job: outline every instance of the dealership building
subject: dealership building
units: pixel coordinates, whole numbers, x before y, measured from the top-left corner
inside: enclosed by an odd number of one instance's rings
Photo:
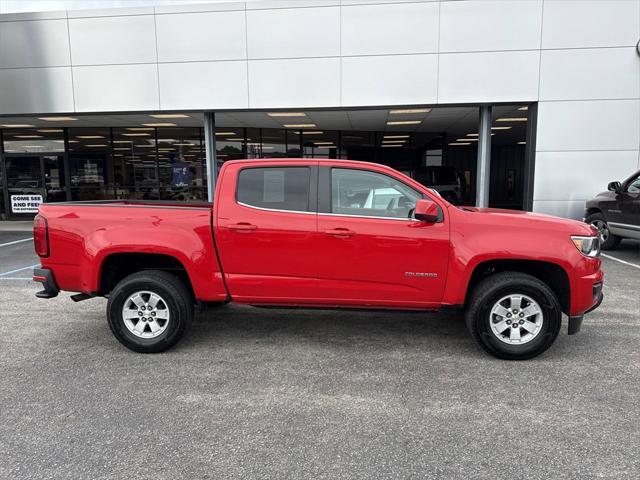
[[[30,218],[39,201],[134,199],[191,201],[210,199],[217,168],[229,159],[289,157],[352,159],[386,164],[412,176],[430,174],[421,181],[435,185],[460,183],[460,203],[530,210],[581,219],[585,201],[606,188],[608,181],[623,180],[640,167],[640,0],[473,0],[465,1],[341,0],[255,0],[103,9],[0,14],[0,215],[6,219]]]

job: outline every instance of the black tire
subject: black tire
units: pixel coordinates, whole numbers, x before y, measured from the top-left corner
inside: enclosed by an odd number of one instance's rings
[[[590,214],[585,220],[585,222],[595,227],[601,233],[601,250],[610,250],[617,247],[622,239],[618,236],[611,233],[609,229],[608,224],[603,214],[598,212]],[[604,226],[604,232],[602,229]]]
[[[155,353],[164,351],[176,344],[186,331],[193,318],[194,304],[192,295],[181,280],[173,275],[163,271],[147,270],[130,275],[119,282],[110,294],[107,306],[107,315],[110,328],[117,340],[131,350],[142,353]],[[152,292],[160,296],[165,304],[169,314],[169,320],[164,331],[155,338],[141,338],[130,331],[125,324],[123,316],[123,307],[129,297],[139,291]]]
[[[554,342],[560,330],[562,314],[561,306],[555,294],[546,284],[534,277],[526,274],[514,272],[503,272],[492,275],[481,281],[475,288],[470,297],[465,316],[467,326],[472,336],[483,349],[495,357],[510,360],[523,360],[532,358],[546,351]],[[500,299],[510,295],[525,295],[537,302],[542,313],[542,324],[536,336],[526,343],[515,345],[508,344],[501,340],[493,332],[491,326],[492,319],[491,310]]]

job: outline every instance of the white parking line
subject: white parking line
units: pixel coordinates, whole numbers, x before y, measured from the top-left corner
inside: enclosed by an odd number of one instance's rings
[[[0,247],[3,247],[25,242],[33,240],[33,237],[28,237],[30,238],[22,239],[1,244],[0,243]]]
[[[8,275],[22,271],[34,268],[40,266],[40,264],[37,264],[25,267],[6,272],[0,273],[0,278],[6,277]]]
[[[17,280],[24,281],[32,281],[32,278],[20,277],[0,277],[0,280],[4,280],[17,281]]]
[[[635,264],[615,257],[607,254],[601,253],[601,256],[618,262],[635,268],[640,269],[640,265]]]

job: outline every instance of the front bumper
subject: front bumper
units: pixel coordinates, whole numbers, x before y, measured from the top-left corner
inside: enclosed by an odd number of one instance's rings
[[[36,297],[41,298],[47,299],[56,297],[60,290],[55,281],[52,270],[37,268],[33,270],[33,281],[38,282],[43,284],[44,289],[36,293]]]
[[[568,335],[572,335],[577,333],[580,331],[584,316],[584,314],[591,312],[600,306],[604,299],[603,288],[603,282],[598,282],[593,284],[592,290],[595,303],[583,314],[574,316],[569,316],[568,331]]]

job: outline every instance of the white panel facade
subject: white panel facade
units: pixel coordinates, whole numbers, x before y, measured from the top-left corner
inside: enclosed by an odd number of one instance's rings
[[[547,0],[544,5],[542,45],[542,49],[557,48],[579,48],[600,47],[635,46],[640,32],[640,3],[636,0]]]
[[[433,54],[421,55],[347,57],[342,59],[342,106],[349,106],[400,105],[407,104],[431,104],[437,101],[437,86],[438,56]]]
[[[578,152],[539,152],[536,156],[536,182],[534,190],[534,200],[557,201],[579,200],[584,202],[604,190],[609,181],[622,181],[638,168],[638,156],[636,151],[580,151]]]
[[[438,2],[424,2],[422,3],[403,3],[349,6],[342,9],[342,56],[356,55],[404,54],[411,53],[438,53],[438,14],[440,6]]]
[[[640,0],[266,0],[258,1],[19,14],[0,15],[0,115],[11,114],[172,110],[372,107],[377,106],[539,102],[534,210],[579,218],[586,198],[605,187],[606,182],[640,167],[640,58],[635,47],[640,37]],[[345,114],[345,125],[366,129],[384,124],[385,108]]]
[[[66,19],[51,20],[0,22],[0,68],[13,68],[59,66],[70,66],[69,44]]]
[[[525,101],[536,101],[538,93],[539,51],[522,51],[508,52],[488,52],[440,54],[439,66],[438,103],[518,102]]]
[[[543,102],[539,103],[537,138],[537,151],[604,150],[631,150],[637,152],[640,144],[640,100],[632,100],[574,101],[568,102]]]
[[[0,69],[0,112],[31,113],[48,113],[73,111],[73,96],[71,67],[46,67],[44,68],[14,69]]]
[[[257,60],[249,61],[249,104],[250,108],[326,107],[339,105],[340,99],[340,58],[318,58],[315,59]]]
[[[440,26],[440,52],[459,52],[538,49],[540,45],[540,33],[542,21],[542,0],[534,0],[516,1],[510,0],[472,0],[468,1],[449,1],[441,3]]]
[[[533,211],[539,213],[574,219],[582,219],[585,211],[585,201],[581,200],[551,201],[543,200],[534,200],[533,205]]]
[[[318,8],[308,8],[257,10],[247,11],[247,21],[248,55],[250,59],[310,57],[336,56],[340,55],[340,7],[320,7]]]
[[[69,19],[69,24],[72,64],[77,65],[94,65],[140,63],[157,62],[154,15],[134,15],[128,16]]]
[[[158,89],[157,64],[144,64],[142,65],[119,65],[74,67],[73,73],[74,77],[76,111],[81,112],[99,112],[118,111],[155,110],[159,109],[159,96]]]
[[[159,65],[160,108],[168,110],[193,109],[213,109],[248,108],[247,81],[247,64],[243,61],[218,61],[210,62],[167,63]]]
[[[245,11],[223,11],[212,12],[159,15],[156,18],[158,57],[158,62],[173,62],[246,59]]]
[[[634,47],[620,47],[616,48],[553,50],[542,50],[540,81],[540,100],[624,99],[635,98],[640,98],[640,69],[638,65],[640,59]]]

